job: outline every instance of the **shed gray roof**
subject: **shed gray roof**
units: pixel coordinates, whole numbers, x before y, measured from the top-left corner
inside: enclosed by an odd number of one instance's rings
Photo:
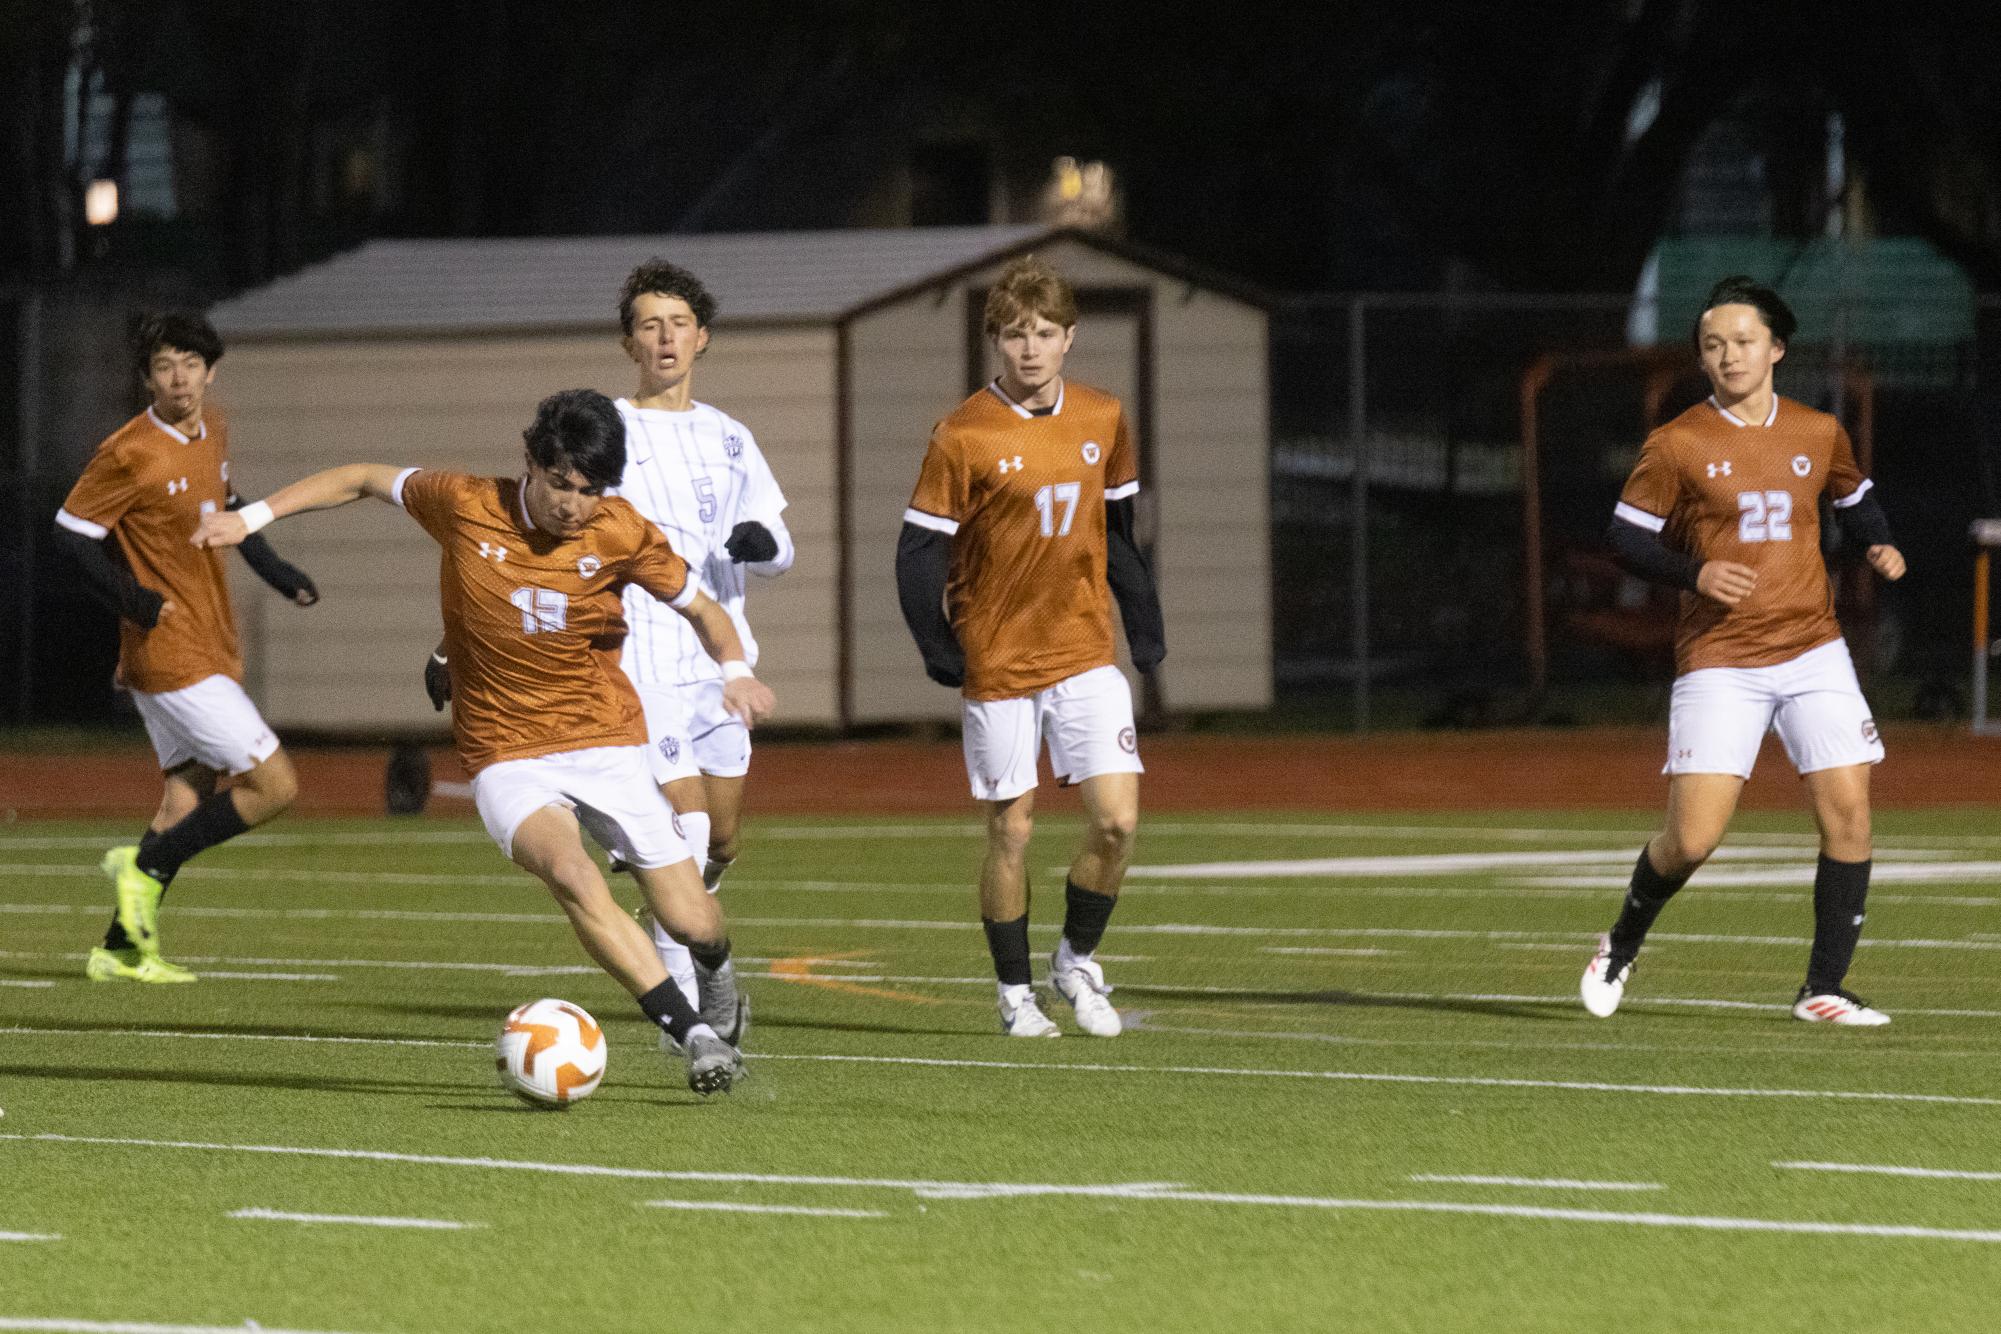
[[[1058,233],[1041,225],[568,238],[401,240],[375,241],[217,305],[210,316],[221,332],[234,337],[376,332],[512,330],[604,326],[614,318],[617,288],[632,267],[656,255],[696,272],[719,300],[719,323],[829,321],[888,294]]]

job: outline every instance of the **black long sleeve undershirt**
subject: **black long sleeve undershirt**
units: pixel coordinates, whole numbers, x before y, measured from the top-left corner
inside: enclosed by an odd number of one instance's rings
[[[165,599],[162,594],[139,583],[128,567],[112,558],[103,541],[59,526],[55,530],[57,548],[68,554],[84,577],[85,583],[92,596],[118,616],[149,630],[157,624]]]
[[[1691,555],[1670,549],[1655,532],[1621,518],[1614,518],[1610,524],[1605,537],[1620,567],[1629,573],[1648,581],[1690,591],[1697,591],[1697,578],[1703,562]]]
[[[1851,505],[1833,507],[1834,519],[1845,541],[1863,551],[1875,545],[1895,545],[1887,515],[1877,500],[1873,487]]]
[[[303,605],[311,605],[318,600],[317,589],[310,577],[301,570],[282,559],[262,534],[252,533],[241,542],[238,549],[246,562],[266,584],[288,598],[297,601],[301,592],[311,595]],[[231,510],[238,510],[246,503],[242,497],[232,492],[226,507]]]
[[[901,611],[923,658],[927,676],[942,685],[957,687],[964,683],[965,657],[945,612],[944,601],[949,575],[952,535],[907,522],[902,527],[896,555],[895,572]]]
[[[1134,666],[1143,673],[1153,671],[1166,656],[1164,621],[1153,573],[1134,536],[1135,499],[1128,497],[1107,502],[1107,580],[1118,603]]]

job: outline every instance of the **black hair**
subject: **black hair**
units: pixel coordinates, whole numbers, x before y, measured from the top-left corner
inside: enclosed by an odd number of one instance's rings
[[[150,372],[152,360],[163,348],[198,355],[207,367],[213,368],[224,354],[224,344],[212,325],[201,315],[189,312],[146,312],[135,317],[132,324],[132,344],[139,373],[143,378]]]
[[[633,270],[621,290],[619,313],[622,331],[629,336],[633,331],[635,302],[640,296],[649,294],[680,298],[688,304],[700,329],[710,326],[718,312],[718,303],[702,282],[690,272],[656,256]]]
[[[1776,291],[1756,282],[1746,275],[1734,275],[1723,279],[1713,286],[1696,318],[1692,338],[1699,351],[1701,336],[1701,316],[1715,307],[1728,304],[1743,304],[1755,307],[1776,341],[1787,344],[1797,329],[1797,320],[1792,310]]]
[[[575,470],[595,489],[616,486],[622,478],[626,459],[624,423],[611,399],[592,389],[572,389],[552,394],[539,403],[533,424],[524,433],[528,456],[538,466],[559,472]]]

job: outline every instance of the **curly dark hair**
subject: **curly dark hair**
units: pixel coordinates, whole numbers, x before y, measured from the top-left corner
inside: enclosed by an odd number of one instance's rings
[[[1798,326],[1797,319],[1790,307],[1772,288],[1759,284],[1747,275],[1732,275],[1716,283],[1709,293],[1695,321],[1692,338],[1699,351],[1702,315],[1720,305],[1743,304],[1755,307],[1776,341],[1783,343],[1790,341]]]
[[[201,315],[190,312],[142,312],[132,319],[131,340],[137,369],[142,377],[148,374],[153,359],[163,348],[192,353],[200,357],[207,367],[213,368],[225,353],[223,341],[210,323]]]
[[[573,389],[555,393],[540,401],[533,424],[523,433],[529,458],[541,467],[559,472],[573,470],[598,489],[616,486],[622,478],[626,459],[624,423],[614,403],[602,393],[589,389]]]
[[[640,296],[650,294],[684,299],[694,314],[698,327],[709,328],[718,311],[718,302],[702,282],[690,272],[656,256],[633,270],[626,280],[621,291],[619,313],[622,331],[629,336],[633,331],[635,302]]]

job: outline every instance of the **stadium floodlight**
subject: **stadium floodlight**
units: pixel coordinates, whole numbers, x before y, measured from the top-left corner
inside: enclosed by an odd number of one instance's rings
[[[86,221],[93,226],[105,226],[115,221],[119,211],[119,189],[116,180],[100,178],[92,181],[86,189],[84,204]]]

